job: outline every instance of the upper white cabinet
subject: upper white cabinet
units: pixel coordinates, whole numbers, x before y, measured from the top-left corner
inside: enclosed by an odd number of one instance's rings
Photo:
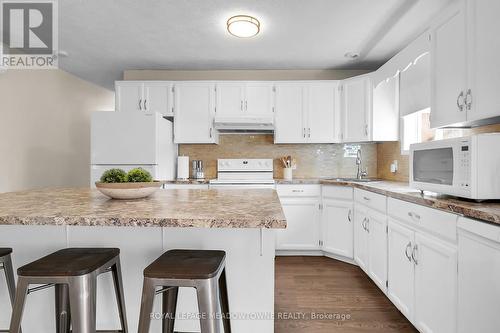
[[[277,242],[276,247],[277,250],[320,250],[320,213],[321,191],[319,185],[278,185],[277,190],[287,222],[287,229],[276,231],[276,238]]]
[[[295,83],[276,83],[275,88],[276,93],[275,98],[275,143],[330,143],[339,142],[338,132],[339,124],[337,82],[297,82]]]
[[[120,111],[131,112],[139,111],[142,112],[157,112],[166,116],[172,116],[173,101],[172,84],[173,83],[164,81],[115,81],[115,98],[116,110]]]
[[[354,223],[353,198],[353,189],[349,187],[329,186],[322,186],[322,203],[323,207],[322,216],[322,245],[323,251],[350,259],[353,259],[353,227]]]
[[[224,117],[239,117],[244,116],[261,117],[266,116],[271,117],[273,114],[273,82],[254,82],[226,81],[226,82],[216,82],[216,110],[217,116]]]
[[[370,120],[370,115],[372,107],[372,85],[370,77],[365,75],[343,80],[340,89],[342,93],[341,104],[342,132],[341,137],[344,142],[362,142],[370,140],[370,130],[369,126]]]
[[[396,76],[389,77],[377,84],[373,89],[373,105],[371,121],[369,127],[371,127],[371,141],[397,141],[399,137],[399,125],[400,107],[399,109],[400,84],[399,75],[394,75]]]
[[[175,100],[174,107],[174,143],[218,143],[218,133],[214,130],[213,121],[215,113],[214,98],[215,87],[213,83],[205,82],[190,82],[175,84],[174,89]]]
[[[449,8],[433,26],[430,33],[431,43],[431,71],[432,75],[431,86],[431,103],[432,107],[431,120],[431,127],[441,127],[456,124],[473,123],[480,120],[500,116],[500,100],[496,97],[500,86],[500,69],[497,65],[497,60],[500,53],[500,40],[495,32],[499,29],[500,24],[496,15],[500,10],[500,2],[495,0],[461,0],[456,4]]]

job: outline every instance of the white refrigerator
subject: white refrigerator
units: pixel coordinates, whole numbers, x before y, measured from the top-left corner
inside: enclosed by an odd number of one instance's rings
[[[103,172],[112,168],[121,168],[127,172],[133,168],[140,167],[150,172],[154,180],[174,180],[176,173],[177,145],[173,143],[173,124],[158,113],[144,113],[109,111],[98,111],[92,113],[91,122],[91,186],[95,187],[95,182],[99,180]]]

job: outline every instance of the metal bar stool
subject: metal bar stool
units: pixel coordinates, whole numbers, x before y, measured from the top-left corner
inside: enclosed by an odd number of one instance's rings
[[[96,292],[97,276],[103,273],[112,272],[116,297],[121,321],[121,330],[114,331],[128,333],[121,271],[119,255],[120,250],[116,248],[69,248],[55,252],[19,268],[18,273],[18,286],[11,320],[10,333],[19,333],[26,295],[44,289],[55,286],[56,310],[56,327],[58,333],[70,333],[70,324],[73,333],[96,333]],[[30,289],[30,284],[41,285]]]
[[[0,269],[3,269],[5,276],[11,303],[12,307],[14,305],[15,295],[16,290],[15,287],[15,282],[12,264],[11,258],[12,248],[0,248]],[[4,332],[1,329],[0,332]]]
[[[225,271],[225,251],[176,250],[172,250],[165,253],[157,259],[144,270],[144,279],[138,333],[149,333],[151,317],[155,295],[163,292],[163,319],[162,323],[163,333],[174,333],[174,327],[178,287],[194,287],[197,291],[200,319],[201,333],[220,333],[220,325],[218,318],[222,318],[224,333],[230,333],[229,307]],[[222,313],[218,312],[219,304]]]

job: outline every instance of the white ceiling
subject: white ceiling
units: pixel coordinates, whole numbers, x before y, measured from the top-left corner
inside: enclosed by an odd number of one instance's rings
[[[348,68],[375,69],[404,47],[423,30],[430,19],[451,0],[185,0],[59,0],[59,49],[68,52],[69,56],[60,60],[60,67],[78,76],[111,89],[115,80],[120,79],[124,70],[131,69],[340,69]],[[261,34],[251,39],[238,39],[228,34],[225,25],[227,18],[236,14],[250,14],[261,20]],[[361,58],[353,62],[346,59],[343,54],[350,52],[361,52]]]

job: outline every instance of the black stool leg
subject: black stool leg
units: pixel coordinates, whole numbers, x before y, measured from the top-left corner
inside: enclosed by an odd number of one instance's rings
[[[70,333],[70,327],[71,319],[69,303],[69,288],[67,284],[57,284],[55,287],[55,305],[56,327],[56,333]]]
[[[155,295],[155,286],[152,280],[148,278],[144,278],[142,295],[141,302],[140,316],[139,319],[138,333],[149,333],[149,331],[151,320],[151,314],[152,314]]]
[[[14,305],[13,307],[11,319],[9,333],[19,333],[20,331],[23,312],[24,310],[25,300],[28,290],[29,284],[27,280],[23,277],[19,277],[17,287]]]
[[[227,333],[231,333],[230,322],[230,315],[228,299],[227,286],[225,271],[225,268],[224,268],[219,279],[219,292],[221,305],[221,309],[223,321],[224,332]]]
[[[178,287],[172,287],[165,291],[162,296],[162,311],[164,317],[162,321],[162,333],[174,333],[174,326],[175,322],[176,310],[178,291]]]
[[[120,318],[121,326],[123,333],[128,333],[128,327],[126,313],[124,294],[122,275],[121,271],[121,267],[119,257],[115,264],[111,267],[112,271],[114,285]]]

